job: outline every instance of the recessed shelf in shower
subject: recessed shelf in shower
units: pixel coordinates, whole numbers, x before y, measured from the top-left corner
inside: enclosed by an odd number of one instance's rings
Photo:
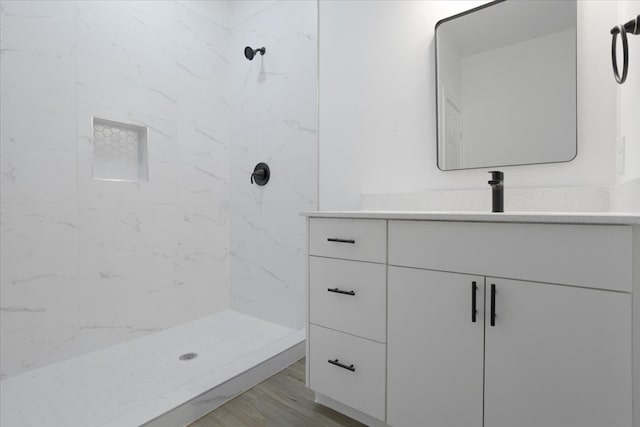
[[[141,126],[94,117],[92,118],[93,144],[93,179],[100,180],[133,182],[148,181],[148,162],[147,155],[148,127]]]

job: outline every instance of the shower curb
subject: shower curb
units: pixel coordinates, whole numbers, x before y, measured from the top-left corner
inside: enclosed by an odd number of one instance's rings
[[[141,426],[148,427],[167,427],[186,426],[226,403],[242,393],[286,368],[301,359],[305,356],[305,340],[293,345],[293,346],[226,381],[213,387],[209,390],[149,421]]]

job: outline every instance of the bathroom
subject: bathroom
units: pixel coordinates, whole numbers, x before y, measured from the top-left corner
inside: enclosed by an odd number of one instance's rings
[[[633,346],[633,390],[640,388],[638,367],[640,306],[640,173],[639,78],[640,38],[628,31],[629,71],[625,84],[617,84],[611,66],[611,29],[640,13],[636,0],[576,1],[575,151],[561,160],[489,164],[475,168],[448,170],[439,162],[435,30],[438,21],[483,5],[487,1],[256,1],[61,1],[0,0],[0,216],[0,426],[183,426],[240,400],[243,393],[293,364],[308,364],[300,387],[318,393],[310,368],[310,322],[309,258],[335,256],[312,246],[312,222],[332,217],[360,221],[381,221],[390,252],[392,222],[483,224],[490,228],[525,224],[623,228],[632,230],[614,238],[609,252],[622,254],[611,275],[624,269],[628,287],[594,286],[631,299],[634,339],[623,345]],[[357,425],[346,416],[368,425],[412,425],[394,418],[385,376],[379,389],[388,405],[383,413],[316,395],[312,412],[332,418],[333,425]],[[379,268],[411,267],[479,275],[478,295],[489,307],[491,276],[572,285],[571,279],[458,267],[444,268],[391,261],[391,252],[372,262]],[[608,425],[636,426],[640,417],[640,399],[632,394],[630,373],[621,416]],[[504,172],[504,214],[492,213],[488,170]],[[378,318],[385,335],[371,340],[391,345],[392,325]],[[306,425],[280,414],[287,421],[254,425]],[[497,286],[497,321],[500,325],[501,287]],[[459,257],[472,264],[472,256],[459,249]],[[113,134],[132,136],[124,145]],[[338,258],[371,261],[342,253]],[[348,226],[338,237],[352,237]],[[577,288],[590,288],[586,278]]]

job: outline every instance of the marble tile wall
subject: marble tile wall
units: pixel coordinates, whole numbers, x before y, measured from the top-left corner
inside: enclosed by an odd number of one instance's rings
[[[220,24],[174,1],[153,2],[61,1],[0,1],[0,106],[1,120],[0,169],[1,232],[0,247],[0,374],[3,378],[216,312],[229,306],[229,165],[230,115],[225,98],[230,61],[227,50],[232,32]],[[149,180],[141,183],[103,182],[92,179],[91,116],[149,127]]]
[[[230,181],[231,189],[230,241],[231,303],[233,308],[253,316],[294,328],[303,328],[305,319],[304,288],[305,222],[298,212],[317,209],[317,1],[280,1],[270,5],[232,29],[229,54],[230,87],[229,104],[232,128]],[[250,184],[250,175],[257,162],[266,162],[271,167],[271,181],[263,187]],[[266,54],[249,61],[242,55],[246,45],[256,48],[266,47]]]

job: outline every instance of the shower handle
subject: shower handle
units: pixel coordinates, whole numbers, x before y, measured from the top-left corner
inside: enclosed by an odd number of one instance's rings
[[[265,175],[265,171],[263,169],[259,169],[261,170],[256,171],[251,174],[251,182],[253,185],[254,181],[254,177],[257,179],[264,179]]]
[[[256,165],[250,177],[251,184],[256,184],[260,186],[264,186],[268,182],[270,178],[270,170],[269,166],[265,163],[260,162]]]

